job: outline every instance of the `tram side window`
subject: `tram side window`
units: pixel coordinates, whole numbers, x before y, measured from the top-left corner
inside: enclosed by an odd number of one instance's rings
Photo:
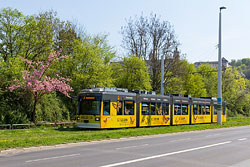
[[[204,105],[202,105],[202,115],[205,115],[206,113],[206,109]]]
[[[122,101],[118,101],[117,104],[117,115],[122,115],[123,107],[123,102]]]
[[[182,107],[182,115],[188,115],[188,105],[187,104],[183,104]]]
[[[103,115],[110,115],[110,101],[103,101]]]
[[[210,105],[206,105],[206,115],[210,115]]]
[[[151,108],[151,115],[155,115],[155,107],[156,103],[152,103],[150,104]]]
[[[163,103],[162,106],[163,111],[163,115],[169,115],[169,104],[167,103]]]
[[[124,115],[134,115],[134,101],[125,101],[124,105],[125,107]]]
[[[162,111],[162,107],[161,103],[156,103],[156,115],[163,115]]]
[[[214,115],[217,115],[217,105],[215,105],[214,108]]]
[[[203,108],[205,108],[201,105],[199,105],[199,109],[198,112],[199,110],[198,115],[202,115],[203,111]]]
[[[193,106],[193,114],[196,115],[198,114],[198,107],[195,103]]]
[[[203,105],[198,105],[199,109],[198,107],[198,115],[202,115],[202,110],[201,106]]]
[[[193,115],[197,115],[198,113],[198,108],[197,104],[194,104],[193,107]]]
[[[150,103],[148,102],[142,102],[142,115],[149,115],[149,107]]]
[[[177,104],[175,105],[174,106],[174,114],[177,115],[181,115],[181,106]]]

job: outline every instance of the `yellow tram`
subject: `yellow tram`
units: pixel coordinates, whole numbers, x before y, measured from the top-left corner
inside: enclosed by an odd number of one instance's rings
[[[104,87],[99,88],[84,89],[78,96],[78,105],[77,126],[81,128],[96,128],[100,129],[107,128],[115,128],[138,127],[156,126],[177,125],[187,124],[208,123],[213,123],[217,122],[217,114],[216,110],[217,106],[217,100],[210,98],[191,98],[190,96],[172,95],[168,96],[164,95],[156,95],[155,92],[147,91],[128,91],[127,89]],[[223,101],[223,108],[222,121],[226,122],[226,103]]]

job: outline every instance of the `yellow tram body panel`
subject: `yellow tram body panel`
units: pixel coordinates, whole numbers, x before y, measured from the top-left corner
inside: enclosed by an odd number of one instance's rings
[[[227,115],[223,115],[222,113],[222,122],[226,122],[227,120]],[[213,119],[212,123],[217,123],[217,115],[213,115]]]
[[[226,105],[223,105],[222,116],[222,122],[226,122],[227,114],[227,110],[225,106]]]
[[[157,126],[166,125],[170,125],[170,116],[168,115],[142,115],[140,118],[140,126]]]
[[[99,114],[98,116],[90,115],[78,115],[77,118],[77,125],[78,127],[87,128],[101,128],[100,123],[101,116],[100,118]]]
[[[211,115],[193,115],[192,118],[192,123],[211,123]]]
[[[132,127],[136,127],[136,116],[103,116],[101,120],[102,120],[101,123],[101,128],[115,128]]]
[[[227,115],[225,114],[226,115],[222,115],[222,122],[226,122]]]
[[[193,120],[191,120],[193,124],[198,123],[211,123],[212,118],[211,118],[212,116],[211,111],[213,111],[213,109],[210,105],[209,112],[211,114],[204,114],[200,115],[196,114],[192,114],[191,119]],[[192,107],[192,113],[193,111],[193,105]]]
[[[169,113],[168,115],[142,115],[142,105],[140,102],[140,120],[139,125],[140,127],[151,126],[157,126],[166,125],[170,125],[170,117]],[[170,104],[168,107],[170,111]]]
[[[188,109],[188,114],[186,115],[175,115],[174,111],[175,107],[175,105],[173,105],[172,112],[172,116],[173,114],[172,119],[173,117],[172,123],[173,125],[177,125],[188,124],[190,123],[190,118],[189,120],[190,115],[190,111]],[[188,106],[189,108],[189,105]]]
[[[213,112],[212,119],[212,123],[217,123],[217,119],[218,115],[217,117],[217,112],[214,111],[216,110],[215,107],[213,107]],[[222,110],[222,122],[226,122],[227,120],[226,108],[224,113]]]
[[[217,123],[217,115],[213,115],[212,118],[213,116],[212,120],[212,123]]]
[[[190,120],[189,122],[189,116],[187,115],[174,115],[173,118],[173,125],[174,125],[189,124]]]
[[[115,128],[132,127],[136,127],[136,115],[117,115],[117,102],[111,102],[110,109],[110,115],[102,115],[101,118],[101,128]],[[136,110],[136,103],[134,103],[134,107]],[[101,113],[103,113],[102,111]],[[135,111],[134,113],[136,113]],[[103,110],[103,107],[102,108]]]

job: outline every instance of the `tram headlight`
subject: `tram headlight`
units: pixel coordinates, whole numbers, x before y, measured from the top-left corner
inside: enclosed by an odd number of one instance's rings
[[[100,121],[100,119],[101,118],[97,117],[96,116],[95,121]]]

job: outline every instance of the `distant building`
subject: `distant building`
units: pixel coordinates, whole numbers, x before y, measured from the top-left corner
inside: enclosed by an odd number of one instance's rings
[[[209,64],[212,68],[216,68],[218,65],[218,61],[209,61],[207,62],[195,62],[194,64],[196,68],[200,66],[202,64]],[[229,63],[228,60],[226,60],[223,56],[222,61],[222,68],[226,68],[229,67]]]

